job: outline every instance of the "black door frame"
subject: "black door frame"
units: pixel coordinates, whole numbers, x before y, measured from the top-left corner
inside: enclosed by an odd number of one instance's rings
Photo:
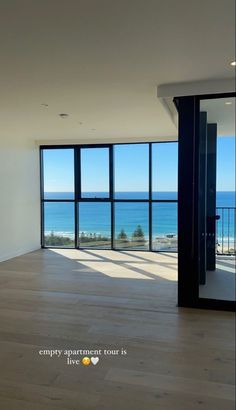
[[[198,186],[199,182],[200,129],[199,125],[200,121],[200,101],[206,99],[228,98],[236,96],[235,92],[230,93],[212,94],[174,97],[174,102],[178,111],[179,117],[179,129],[178,190],[178,306],[182,307],[186,307],[235,311],[235,301],[208,299],[199,297],[199,237],[199,215],[200,211]]]

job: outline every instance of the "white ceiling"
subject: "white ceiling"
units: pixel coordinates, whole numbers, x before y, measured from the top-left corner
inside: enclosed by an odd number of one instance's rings
[[[219,98],[217,99],[213,99],[201,100],[200,105],[200,110],[207,112],[207,123],[217,123],[217,132],[218,136],[235,136],[235,98]]]
[[[57,0],[0,0],[0,92],[1,96],[0,109],[0,138],[16,137],[47,141],[111,141],[159,139],[176,138],[177,130],[157,96],[157,86],[161,84],[203,80],[226,79],[234,76],[234,70],[229,63],[234,60],[235,0]],[[68,119],[60,119],[58,113],[69,113]],[[40,104],[48,103],[48,108]]]

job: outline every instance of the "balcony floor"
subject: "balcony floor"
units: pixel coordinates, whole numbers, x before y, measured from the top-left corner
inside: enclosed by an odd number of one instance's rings
[[[231,255],[216,255],[216,271],[207,271],[206,278],[206,285],[199,287],[199,294],[201,298],[206,298],[224,300],[235,301],[236,283],[236,279],[235,264],[236,260],[235,256]]]
[[[234,317],[233,313],[176,308],[177,278],[177,255],[127,251],[123,252],[86,250],[40,250],[0,263],[0,370],[0,407],[6,410],[78,410],[153,410],[196,410],[234,410]],[[39,355],[39,349],[105,349],[120,350],[127,349],[127,356],[101,356],[97,366],[67,365],[65,357],[51,358]]]

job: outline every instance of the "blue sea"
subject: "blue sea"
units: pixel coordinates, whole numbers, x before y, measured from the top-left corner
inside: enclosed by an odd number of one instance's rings
[[[88,234],[93,233],[110,236],[110,204],[106,202],[101,202],[97,203],[91,202],[84,202],[79,204],[78,211],[79,231]],[[129,238],[139,223],[141,226],[146,238],[148,237],[148,221],[149,209],[147,203],[131,202],[133,203],[115,203],[115,235],[116,237],[123,228]],[[73,238],[74,236],[74,203],[52,202],[46,202],[44,210],[45,222],[45,235],[52,233]],[[164,237],[167,235],[172,235],[177,236],[177,203],[153,203],[152,211],[153,217],[153,222],[152,229],[153,237]],[[218,231],[222,233],[222,228],[229,237],[231,242],[234,240],[235,232],[235,212],[233,209],[229,211],[225,210],[223,215],[221,210],[217,210],[221,217],[217,224]],[[235,207],[235,192],[217,192],[217,207]],[[117,192],[115,199],[148,199],[148,193],[141,192]],[[153,192],[153,199],[170,200],[177,200],[177,192]],[[45,193],[45,199],[73,199],[73,193],[67,192]],[[91,193],[84,193],[85,198],[106,198],[108,194],[101,192],[95,192]]]

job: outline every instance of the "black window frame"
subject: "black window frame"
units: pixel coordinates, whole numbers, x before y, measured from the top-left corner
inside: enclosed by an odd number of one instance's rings
[[[176,203],[178,208],[178,194],[176,199],[153,199],[152,196],[152,148],[154,144],[176,143],[178,147],[178,140],[169,140],[167,141],[156,141],[148,142],[144,141],[136,142],[129,142],[109,144],[84,144],[62,145],[42,145],[39,147],[40,153],[40,190],[41,212],[41,248],[78,249],[103,249],[105,248],[93,247],[83,247],[79,246],[79,240],[78,236],[79,232],[79,202],[107,202],[111,204],[111,247],[106,249],[120,251],[130,250],[134,251],[165,252],[177,253],[177,250],[153,250],[152,244],[153,240],[152,223],[153,225],[152,212],[152,203]],[[148,145],[149,168],[148,171],[149,175],[148,180],[148,199],[119,199],[115,198],[114,190],[115,186],[114,181],[114,147],[120,145],[136,145],[139,144],[143,144]],[[74,199],[44,199],[43,151],[53,149],[74,149]],[[119,248],[115,247],[115,204],[120,202],[129,203],[148,203],[148,223],[149,235],[148,247],[144,249],[126,248]],[[81,150],[84,149],[95,148],[109,148],[109,197],[105,198],[86,198],[82,197],[81,186]],[[54,246],[45,246],[44,237],[44,202],[70,202],[74,203],[74,213],[75,235],[74,247]]]

